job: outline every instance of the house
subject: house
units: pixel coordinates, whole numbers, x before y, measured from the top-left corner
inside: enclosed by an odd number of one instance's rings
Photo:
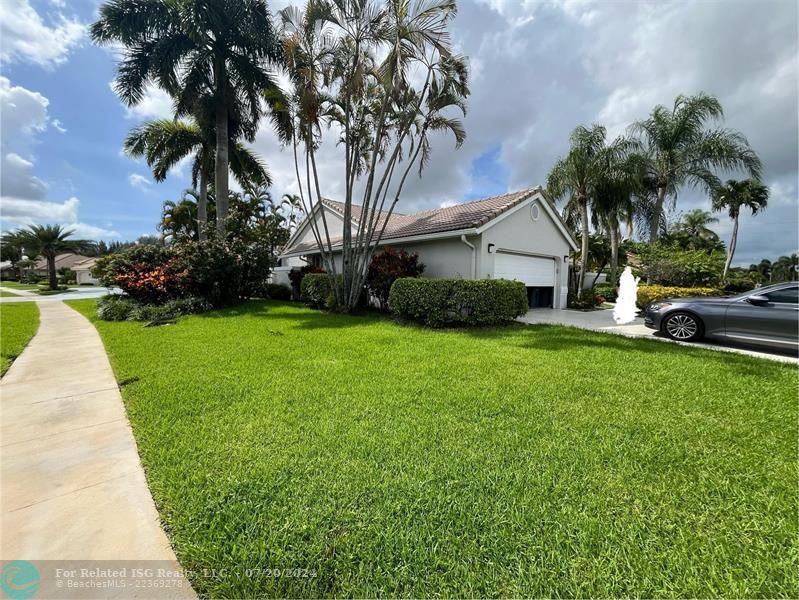
[[[569,253],[577,249],[577,245],[555,209],[543,194],[540,187],[489,198],[408,215],[393,213],[388,221],[380,246],[389,246],[417,253],[421,262],[426,265],[424,277],[501,278],[521,281],[527,286],[530,307],[566,308]],[[309,264],[323,265],[310,223],[313,218],[323,233],[322,210],[327,223],[334,252],[342,243],[344,204],[323,198],[314,208],[289,241],[273,274],[273,281],[288,284],[288,271]],[[361,207],[352,205],[353,221],[359,220]],[[338,269],[341,264],[340,250],[334,257]]]
[[[94,266],[96,262],[97,258],[89,258],[75,264],[72,268],[76,275],[76,283],[79,285],[97,285],[101,282],[97,279],[91,276],[91,270]]]
[[[84,261],[89,260],[89,257],[72,253],[64,253],[56,256],[55,261],[55,266],[57,274],[62,269],[66,268],[74,270],[75,265]],[[35,261],[33,272],[40,277],[44,278],[48,277],[48,266],[46,258],[40,258]]]

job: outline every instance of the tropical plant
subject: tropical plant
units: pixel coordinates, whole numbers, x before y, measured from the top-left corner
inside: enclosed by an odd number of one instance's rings
[[[709,124],[720,121],[723,117],[723,109],[717,98],[711,95],[701,93],[694,96],[678,96],[671,110],[658,104],[647,119],[634,123],[630,129],[632,134],[638,137],[640,150],[645,162],[645,177],[655,188],[655,201],[651,208],[649,241],[654,242],[658,236],[666,198],[670,197],[674,199],[682,186],[687,185],[700,187],[710,193],[720,185],[719,179],[711,170],[718,169],[726,171],[741,170],[748,172],[751,177],[759,178],[761,171],[760,159],[741,133],[723,128],[708,128]]]
[[[765,210],[769,195],[769,189],[758,181],[751,179],[742,181],[728,180],[725,186],[715,189],[712,196],[712,202],[713,210],[718,211],[726,210],[733,221],[733,227],[726,260],[722,276],[725,280],[736,250],[739,225],[739,220],[741,209],[748,209],[753,216]]]
[[[608,178],[612,175],[612,165],[619,163],[629,148],[629,142],[622,138],[615,140],[611,145],[606,145],[606,129],[600,125],[594,125],[589,128],[582,126],[575,127],[570,136],[570,147],[566,156],[558,160],[552,168],[547,178],[547,193],[555,201],[566,197],[566,205],[564,211],[567,221],[576,222],[575,215],[579,215],[579,227],[581,239],[580,264],[576,293],[579,297],[582,293],[582,285],[588,265],[590,246],[589,240],[590,230],[589,211],[591,203],[596,199],[601,186],[607,185]]]
[[[309,0],[304,11],[291,7],[281,11],[283,41],[293,89],[286,111],[293,126],[291,139],[303,210],[309,215],[323,197],[316,161],[323,125],[337,130],[345,159],[342,170],[344,192],[342,262],[340,267],[332,260],[333,250],[325,211],[320,210],[320,221],[312,217],[309,222],[331,282],[338,310],[348,310],[356,306],[373,252],[381,239],[410,172],[417,167],[420,174],[429,161],[431,150],[429,136],[435,132],[452,132],[458,148],[466,138],[462,123],[449,115],[454,112],[465,113],[468,71],[465,59],[452,53],[447,25],[456,13],[455,0],[435,0],[367,2],[363,0],[323,2]],[[353,203],[356,193],[362,197],[359,218],[353,220]]]
[[[388,298],[392,284],[398,279],[404,277],[419,277],[425,269],[425,265],[419,262],[418,254],[410,253],[403,249],[397,249],[388,247],[379,252],[374,254],[370,263],[366,280],[366,286],[370,293],[378,302],[380,310],[388,311]]]
[[[187,156],[193,156],[192,167],[192,186],[198,190],[197,201],[196,229],[201,240],[205,238],[205,230],[208,219],[208,189],[216,154],[215,141],[215,125],[207,115],[205,119],[188,121],[173,119],[166,119],[147,122],[132,130],[124,142],[124,151],[131,157],[144,157],[156,181],[164,181],[170,169]],[[265,166],[254,153],[236,138],[242,134],[237,120],[229,119],[229,135],[230,170],[243,188],[271,185],[271,178]]]
[[[698,208],[685,213],[677,224],[673,235],[680,245],[684,248],[690,250],[713,249],[718,247],[719,237],[717,233],[708,227],[712,224],[718,222],[718,219],[712,216],[710,212]]]
[[[181,237],[185,237],[189,239],[199,239],[198,233],[198,204],[193,198],[193,192],[186,190],[181,200],[176,202],[169,200],[164,202],[162,210],[162,216],[158,228],[166,238],[169,238],[173,241]]]
[[[772,282],[776,283],[784,281],[794,281],[799,279],[799,257],[795,253],[788,256],[781,256],[772,264]]]
[[[111,0],[99,8],[99,18],[91,27],[92,39],[99,44],[120,44],[124,47],[114,87],[125,105],[132,106],[143,101],[148,85],[155,84],[173,97],[176,116],[182,117],[198,115],[197,98],[210,98],[214,120],[215,147],[214,161],[215,169],[214,186],[219,199],[217,228],[224,230],[227,215],[230,132],[229,121],[231,115],[243,115],[242,132],[245,139],[252,141],[263,113],[263,100],[273,108],[280,105],[282,96],[274,78],[272,68],[283,63],[283,50],[275,33],[266,0]],[[280,122],[280,112],[273,112],[273,120]]]
[[[80,253],[90,251],[94,245],[93,241],[70,238],[74,230],[66,229],[59,225],[32,225],[27,228],[11,233],[18,237],[26,251],[32,256],[41,256],[46,260],[48,271],[48,283],[51,290],[58,290],[58,278],[54,259],[60,254],[69,253]]]

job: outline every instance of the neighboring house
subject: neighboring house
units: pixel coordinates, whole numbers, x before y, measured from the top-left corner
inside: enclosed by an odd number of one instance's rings
[[[56,272],[57,272],[64,268],[74,269],[76,264],[89,260],[89,257],[72,253],[64,253],[56,256],[55,263]],[[43,258],[36,259],[33,269],[33,272],[37,275],[44,278],[48,276],[48,269],[47,260]]]
[[[96,262],[97,258],[90,258],[78,263],[71,267],[76,274],[76,282],[78,285],[85,284],[98,285],[100,282],[92,276],[90,271],[94,266]]]
[[[501,278],[521,281],[527,286],[530,307],[566,308],[568,279],[568,256],[577,246],[558,214],[539,187],[486,199],[408,215],[393,213],[389,219],[380,246],[389,246],[417,253],[425,267],[424,277]],[[323,265],[309,220],[315,219],[324,238],[321,214],[323,209],[334,251],[341,247],[343,228],[343,204],[323,198],[290,239],[273,274],[273,280],[278,283],[289,283],[288,271],[309,264]],[[360,217],[360,206],[352,205],[353,221]],[[334,256],[337,270],[341,265],[340,249]]]

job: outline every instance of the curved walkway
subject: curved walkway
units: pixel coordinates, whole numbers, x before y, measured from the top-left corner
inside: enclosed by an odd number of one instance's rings
[[[159,523],[114,375],[98,333],[88,320],[62,302],[40,301],[40,329],[0,382],[0,406],[2,413],[0,476],[2,483],[2,547],[0,554],[4,559],[50,560],[159,560],[176,562],[175,556]]]

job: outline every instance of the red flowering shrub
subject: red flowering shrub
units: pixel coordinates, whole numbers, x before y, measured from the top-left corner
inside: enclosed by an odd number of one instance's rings
[[[162,246],[140,245],[102,258],[98,260],[93,272],[106,287],[119,287],[134,300],[144,304],[160,304],[172,299],[185,295],[185,285],[186,272],[178,263],[171,248]]]
[[[425,265],[418,262],[418,254],[410,253],[402,249],[398,250],[387,246],[383,251],[373,255],[369,267],[366,279],[366,285],[370,293],[378,300],[381,310],[387,311],[389,294],[393,283],[399,278],[410,277],[419,277],[425,269]]]

